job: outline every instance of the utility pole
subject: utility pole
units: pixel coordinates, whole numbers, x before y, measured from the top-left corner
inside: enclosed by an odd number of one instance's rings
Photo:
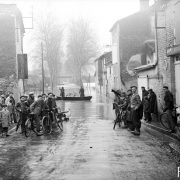
[[[41,53],[42,67],[42,89],[44,95],[44,66],[43,53],[43,43],[41,43]]]

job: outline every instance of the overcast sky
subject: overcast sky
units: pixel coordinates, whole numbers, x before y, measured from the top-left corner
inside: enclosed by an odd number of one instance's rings
[[[90,21],[92,26],[97,34],[99,43],[102,45],[107,45],[111,44],[111,36],[109,31],[113,24],[118,20],[124,17],[134,13],[139,10],[139,0],[48,0],[31,0],[33,1],[27,0],[0,0],[0,2],[9,3],[13,3],[17,4],[22,13],[24,17],[31,16],[31,8],[33,7],[34,16],[36,16],[36,13],[42,11],[42,12],[51,11],[57,15],[59,19],[62,23],[68,23],[68,21],[74,18],[80,17],[84,17]],[[24,37],[25,52],[29,51],[28,50],[28,46],[33,30],[26,30],[26,33]],[[24,18],[25,27],[31,26],[29,20]]]
[[[0,0],[0,3],[6,3],[6,4],[10,3],[17,4],[22,13],[23,17],[32,17],[32,11],[33,9],[34,21],[38,18],[37,13],[46,13],[48,10],[57,16],[59,21],[66,26],[70,20],[75,18],[82,17],[89,21],[91,26],[97,35],[97,40],[100,46],[101,50],[103,50],[103,47],[111,44],[111,35],[109,31],[110,29],[116,21],[122,18],[130,15],[140,10],[139,6],[140,8],[139,0]],[[36,28],[34,25],[34,29],[28,30],[27,28],[24,37],[24,53],[28,53],[29,55],[33,48],[33,44],[32,35]],[[25,26],[24,28],[31,27],[32,23],[31,24],[31,19],[23,18]],[[32,62],[29,66],[30,69],[35,68]],[[150,3],[154,0],[150,0]]]

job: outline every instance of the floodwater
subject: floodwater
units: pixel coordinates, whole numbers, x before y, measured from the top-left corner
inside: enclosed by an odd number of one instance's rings
[[[93,98],[91,102],[58,102],[58,104],[62,110],[69,109],[71,110],[71,117],[69,121],[64,123],[64,128],[63,133],[56,129],[51,135],[43,136],[39,136],[33,135],[28,138],[24,137],[20,133],[12,132],[10,137],[6,138],[0,138],[0,179],[7,180],[61,180],[131,180],[137,179],[141,180],[168,180],[177,178],[177,164],[168,156],[168,152],[160,147],[158,142],[153,139],[143,128],[139,137],[133,135],[125,129],[119,128],[113,129],[113,119],[114,114],[112,110],[112,104],[108,101],[101,97]]]

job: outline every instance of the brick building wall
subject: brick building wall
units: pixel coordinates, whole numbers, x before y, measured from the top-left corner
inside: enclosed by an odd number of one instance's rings
[[[159,60],[158,64],[159,72],[160,77],[162,77],[162,80],[161,85],[162,83],[161,90],[163,85],[167,85],[172,93],[173,93],[175,97],[175,71],[174,60],[172,57],[168,57],[167,54],[167,48],[170,46],[174,45],[174,8],[173,3],[171,0],[170,2],[166,4],[166,7],[167,8],[163,9],[164,13],[164,18],[160,20],[165,21],[165,28],[163,29],[158,29],[158,40],[157,38],[158,44],[158,52]],[[161,101],[163,97],[161,91],[157,93],[160,95],[161,95]]]
[[[152,88],[156,94],[158,99],[158,103],[159,111],[163,110],[162,109],[162,106],[164,102],[163,99],[164,95],[162,90],[164,85],[168,86],[170,91],[173,93],[174,97],[176,92],[175,89],[175,71],[174,58],[169,56],[167,56],[167,48],[174,45],[174,26],[175,22],[174,15],[174,1],[166,1],[167,4],[164,4],[162,0],[160,7],[159,5],[159,7],[157,15],[157,28],[158,26],[157,33],[157,39],[158,53],[156,50],[156,52],[158,56],[158,62],[157,67],[146,70],[138,72],[139,77],[140,76],[148,76],[148,88]]]

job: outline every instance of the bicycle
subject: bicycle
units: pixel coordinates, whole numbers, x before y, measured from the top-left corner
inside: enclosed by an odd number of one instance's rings
[[[124,123],[126,119],[126,111],[122,110],[122,108],[119,108],[118,104],[116,103],[114,103],[114,106],[117,113],[116,116],[116,121],[115,119],[113,129],[115,129],[117,122],[119,125],[120,128],[121,126],[123,121]]]
[[[172,118],[174,122],[175,126],[175,131],[177,132],[178,136],[179,138],[180,136],[180,121],[179,123],[180,119],[179,120],[180,116],[180,113],[176,111],[180,108],[180,107],[175,107],[172,111]],[[160,122],[164,128],[170,132],[172,132],[174,129],[171,128],[170,122],[168,117],[168,113],[166,111],[160,114]]]
[[[66,113],[70,112],[68,111],[63,111],[65,112],[60,112],[56,113],[55,120],[55,122],[61,131],[63,131],[63,121],[68,121],[69,119],[70,118],[66,117]]]
[[[28,137],[32,134],[30,133],[33,132],[38,136],[40,136],[44,134],[43,131],[38,132],[34,123],[35,121],[35,114],[33,113],[29,113],[28,117],[25,123],[25,136]],[[40,122],[40,130],[42,130],[42,125]]]
[[[44,133],[49,134],[52,132],[52,122],[51,115],[52,111],[48,109],[44,110],[45,114],[42,119],[42,128]]]

